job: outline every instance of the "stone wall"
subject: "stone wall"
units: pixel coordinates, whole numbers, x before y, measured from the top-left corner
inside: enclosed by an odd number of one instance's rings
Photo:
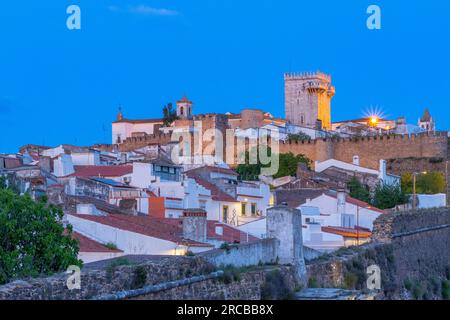
[[[379,169],[379,160],[384,159],[417,158],[443,158],[447,159],[447,132],[438,132],[435,134],[430,133],[415,135],[398,135],[360,138],[332,139],[320,139],[309,141],[288,141],[280,145],[280,152],[283,153],[291,152],[295,154],[303,154],[315,162],[317,160],[322,161],[333,158],[345,162],[352,163],[354,155],[359,155],[361,166],[375,169]]]
[[[66,284],[69,275],[62,273],[50,277],[15,281],[0,287],[0,300],[77,300],[96,299],[113,294],[118,297],[123,296],[131,291],[139,291],[149,287],[157,289],[153,293],[131,297],[130,299],[152,299],[193,300],[230,299],[257,300],[261,298],[261,287],[265,281],[265,275],[275,269],[279,271],[289,290],[293,291],[297,284],[294,268],[287,266],[273,266],[257,267],[252,270],[236,270],[240,274],[239,279],[226,280],[215,273],[216,268],[202,258],[196,257],[157,257],[128,256],[84,267],[81,274],[81,289],[68,290]],[[117,263],[125,259],[129,259],[130,263],[124,264]]]
[[[235,246],[231,246],[226,249],[218,249],[205,252],[198,254],[198,255],[216,266],[225,265],[233,265],[238,267],[264,264],[275,263],[277,259],[277,252],[278,240],[274,239],[265,239],[255,242]]]
[[[211,273],[215,269],[211,264],[200,258],[170,256],[164,257],[157,257],[148,259],[135,256],[129,256],[105,262],[97,266],[86,265],[82,270],[81,275],[81,290],[67,290],[66,281],[70,275],[63,273],[44,278],[28,279],[15,281],[0,287],[0,300],[9,299],[89,299],[95,296],[133,288],[133,282],[135,279],[136,268],[139,266],[143,268],[147,276],[144,285],[152,285],[160,283],[189,277],[194,275]]]
[[[374,222],[373,237],[372,243],[356,248],[350,248],[342,249],[331,255],[320,257],[307,265],[307,274],[310,285],[322,287],[344,287],[354,289],[365,289],[365,282],[367,278],[366,267],[375,264],[381,268],[382,290],[384,297],[394,299],[412,298],[412,293],[406,289],[406,283],[413,283],[415,287],[410,290],[423,293],[425,298],[440,298],[440,288],[441,282],[449,281],[450,263],[450,209],[446,208],[436,209],[420,210],[408,212],[392,213],[382,215]]]
[[[293,268],[286,266],[280,266],[278,267],[269,267],[247,272],[241,273],[240,280],[227,283],[220,279],[212,279],[201,282],[197,282],[187,286],[182,286],[171,289],[137,297],[133,300],[261,300],[261,288],[265,283],[267,273],[275,269],[279,271],[289,291],[293,292],[297,287],[297,282]]]

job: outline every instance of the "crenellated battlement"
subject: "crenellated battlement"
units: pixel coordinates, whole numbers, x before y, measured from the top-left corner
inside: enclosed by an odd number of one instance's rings
[[[443,131],[441,132],[426,132],[417,134],[405,135],[396,134],[386,135],[373,136],[361,137],[347,137],[349,138],[333,137],[321,138],[314,140],[300,140],[302,141],[294,140],[288,140],[280,142],[283,144],[315,144],[319,141],[320,142],[343,143],[353,143],[362,142],[381,141],[386,142],[390,140],[403,140],[416,141],[422,139],[428,139],[432,138],[441,140],[443,138],[448,139],[447,131]]]
[[[448,158],[448,141],[447,132],[437,132],[435,133],[424,133],[412,135],[392,135],[365,137],[341,138],[324,138],[315,140],[297,141],[286,141],[280,144],[280,153],[286,153],[291,152],[295,154],[302,154],[314,161],[323,161],[329,159],[334,159],[346,162],[351,163],[356,155],[360,157],[361,165],[370,168],[377,169],[379,165],[379,160],[414,158]]]
[[[284,79],[287,80],[303,80],[316,79],[320,79],[326,82],[331,82],[332,79],[331,76],[326,74],[319,71],[315,71],[317,72],[302,72],[298,73],[292,72],[294,73],[285,73],[284,75]]]

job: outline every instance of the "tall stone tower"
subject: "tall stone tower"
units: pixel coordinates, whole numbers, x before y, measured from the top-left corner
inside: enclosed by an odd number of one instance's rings
[[[331,82],[331,76],[318,72],[313,73],[288,73],[284,75],[285,87],[285,112],[286,118],[290,123],[301,126],[312,128],[316,128],[320,127],[327,130],[331,130],[331,100],[335,93],[335,89]]]
[[[186,97],[183,97],[181,100],[177,101],[176,105],[177,109],[177,116],[181,119],[191,119],[192,115],[192,107],[193,103]]]

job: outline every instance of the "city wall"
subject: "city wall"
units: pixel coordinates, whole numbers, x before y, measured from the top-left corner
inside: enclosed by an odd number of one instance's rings
[[[441,208],[388,214],[382,215],[374,222],[373,239],[372,243],[358,248],[343,249],[332,255],[321,257],[307,264],[307,273],[310,285],[321,287],[344,287],[350,289],[366,289],[367,267],[375,264],[381,268],[381,292],[383,297],[392,299],[429,298],[427,299],[441,298],[442,283],[449,280],[450,274],[450,208]],[[419,297],[412,296],[421,293]]]
[[[435,133],[427,133],[415,135],[398,135],[367,137],[347,138],[329,138],[304,141],[290,141],[281,142],[279,146],[280,153],[286,153],[291,152],[295,154],[303,154],[313,161],[323,161],[332,158],[346,162],[352,162],[355,155],[360,156],[360,165],[366,167],[377,169],[379,168],[379,160],[409,159],[409,164],[415,167],[415,163],[421,163],[419,159],[447,159],[448,140],[447,132],[437,132]],[[131,137],[126,139],[118,148],[122,151],[130,151],[134,149],[154,144],[167,144],[171,142],[171,134],[154,134],[138,137]],[[205,129],[217,127],[224,131],[223,124],[214,118],[206,118],[203,128]],[[402,167],[391,160],[391,165],[397,168]],[[236,141],[234,148],[235,155],[237,152]],[[231,150],[230,146],[226,146],[227,150]],[[245,144],[248,149],[248,140]],[[403,166],[403,170],[395,170],[398,171],[405,171]]]
[[[280,152],[283,153],[291,152],[295,154],[303,154],[313,161],[322,161],[333,158],[342,161],[351,163],[355,155],[360,156],[360,165],[366,167],[378,169],[379,165],[379,160],[406,158],[442,158],[447,159],[447,150],[448,140],[446,132],[439,132],[435,134],[405,135],[379,136],[377,137],[364,137],[340,139],[336,138],[319,139],[308,141],[290,141],[280,144]]]

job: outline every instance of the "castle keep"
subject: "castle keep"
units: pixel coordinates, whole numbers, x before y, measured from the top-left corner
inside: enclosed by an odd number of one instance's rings
[[[335,93],[335,89],[331,83],[331,77],[317,71],[316,73],[304,73],[296,74],[288,73],[284,75],[285,87],[285,114],[286,118],[290,123],[311,128],[322,128],[327,130],[331,130],[331,100]]]

